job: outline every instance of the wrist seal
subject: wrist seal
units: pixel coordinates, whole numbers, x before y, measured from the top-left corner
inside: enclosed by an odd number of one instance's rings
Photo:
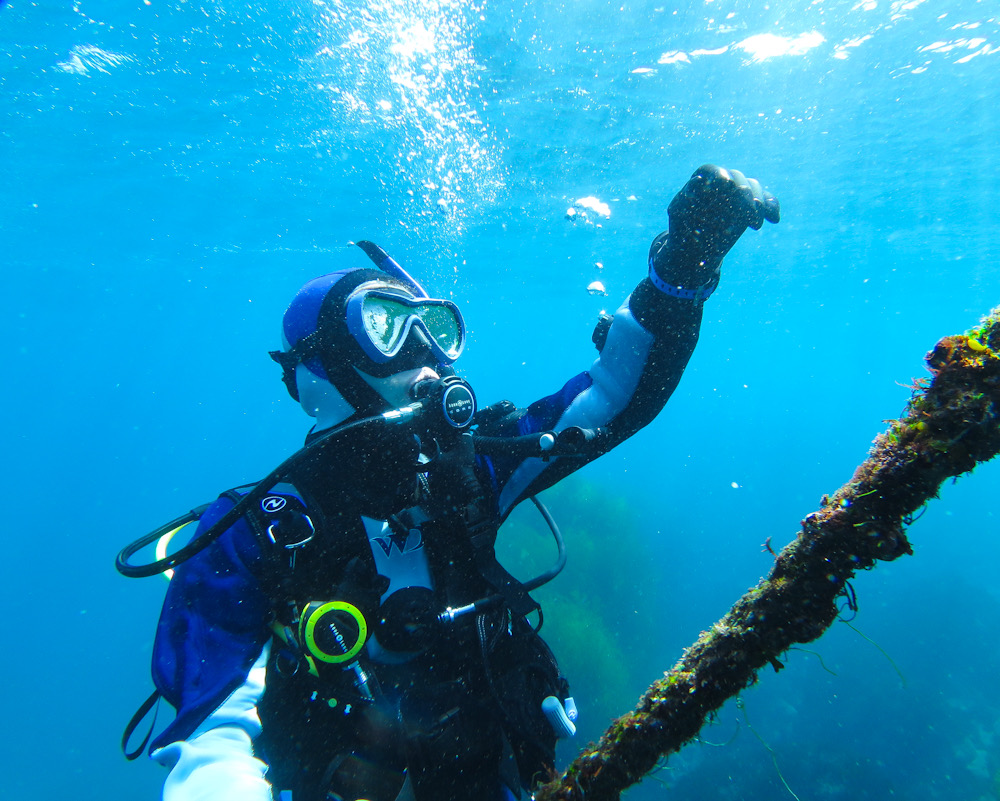
[[[672,284],[665,281],[659,276],[654,267],[654,260],[651,256],[649,260],[649,279],[654,286],[663,293],[674,297],[701,302],[709,298],[718,286],[718,277],[712,279],[702,285],[691,288]]]

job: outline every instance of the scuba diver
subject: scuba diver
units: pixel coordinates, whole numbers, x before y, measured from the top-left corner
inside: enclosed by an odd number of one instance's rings
[[[431,296],[378,246],[366,241],[351,249],[365,262],[310,281],[295,295],[283,318],[281,351],[273,352],[289,393],[316,422],[301,450],[261,482],[228,491],[186,519],[199,518],[197,531],[187,547],[142,569],[127,560],[147,538],[122,551],[118,568],[130,576],[174,568],[156,632],[152,671],[158,693],[176,709],[176,717],[148,748],[153,759],[169,769],[162,796],[168,801],[500,801],[530,797],[531,788],[553,775],[556,738],[574,733],[575,706],[551,652],[538,634],[541,611],[529,593],[559,570],[521,584],[500,566],[493,551],[498,529],[514,507],[628,438],[653,420],[676,388],[698,338],[703,305],[718,285],[721,261],[746,229],[779,222],[778,200],[740,172],[707,165],[699,168],[668,206],[669,227],[649,247],[648,273],[613,316],[604,315],[594,332],[597,361],[554,393],[522,409],[507,401],[478,410],[473,390],[451,368],[462,352],[466,329],[457,305]]]

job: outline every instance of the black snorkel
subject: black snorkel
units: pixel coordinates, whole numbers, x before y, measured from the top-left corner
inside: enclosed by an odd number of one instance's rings
[[[409,273],[380,246],[368,240],[360,240],[354,244],[362,250],[381,271],[409,285],[417,298],[430,298],[429,294],[424,289]]]

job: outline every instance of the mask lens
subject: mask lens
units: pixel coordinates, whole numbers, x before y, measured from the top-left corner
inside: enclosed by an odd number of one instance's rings
[[[392,355],[398,350],[409,329],[408,322],[414,317],[419,319],[423,327],[443,353],[450,359],[455,360],[461,352],[461,327],[453,308],[445,305],[417,303],[408,304],[383,296],[368,294],[362,302],[362,320],[366,334],[374,345],[385,355]]]
[[[387,298],[369,295],[364,300],[362,307],[362,318],[365,331],[373,343],[386,355],[393,353],[406,331],[406,322],[412,312],[404,305]]]
[[[416,312],[429,333],[443,352],[453,359],[457,358],[460,352],[461,338],[461,330],[453,310],[446,306],[428,306],[419,307]]]

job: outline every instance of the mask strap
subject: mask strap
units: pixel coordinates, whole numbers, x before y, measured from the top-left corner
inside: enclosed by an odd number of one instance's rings
[[[269,355],[271,359],[280,365],[283,371],[282,380],[286,388],[293,400],[299,401],[299,396],[295,374],[296,368],[301,359],[293,352],[275,351],[269,351]]]

